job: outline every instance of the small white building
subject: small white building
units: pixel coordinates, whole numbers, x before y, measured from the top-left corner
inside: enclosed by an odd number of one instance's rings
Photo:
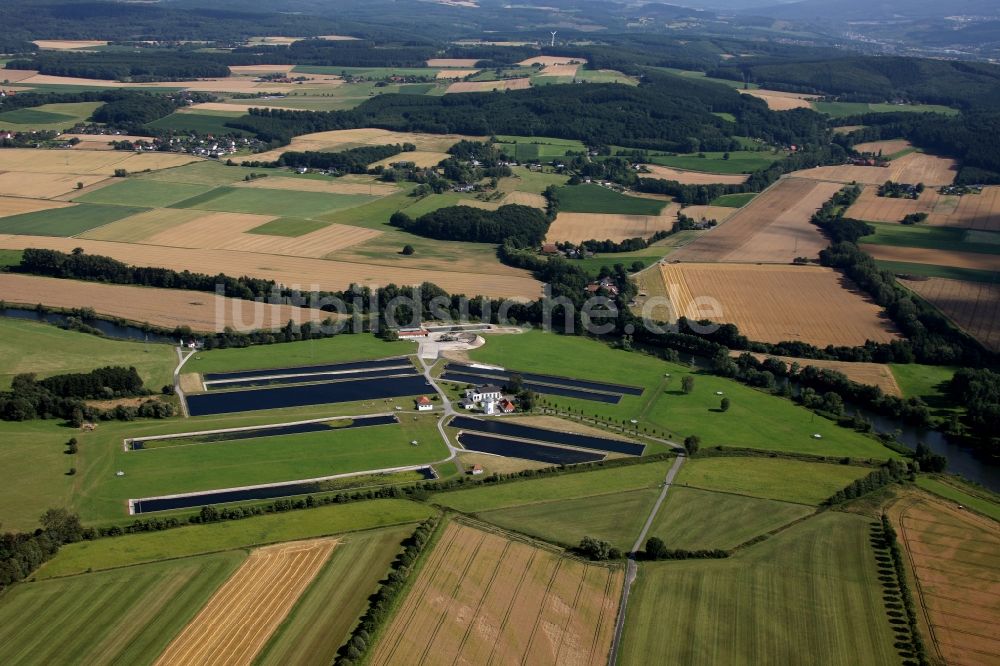
[[[433,404],[431,400],[425,396],[420,396],[416,401],[416,407],[417,411],[433,411]]]

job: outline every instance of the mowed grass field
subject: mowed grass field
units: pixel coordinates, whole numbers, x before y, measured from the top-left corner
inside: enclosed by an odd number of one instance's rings
[[[176,355],[169,345],[122,341],[63,329],[44,323],[0,317],[0,390],[8,389],[13,376],[22,373],[36,373],[40,378],[54,374],[84,372],[107,365],[135,366],[145,384],[155,391],[165,384],[172,384],[172,372],[176,362]]]
[[[735,208],[741,208],[747,204],[757,196],[757,193],[746,193],[723,195],[711,201],[710,205],[715,206],[721,206]]]
[[[217,134],[222,135],[229,134],[251,136],[252,133],[230,127],[225,124],[249,116],[237,113],[231,114],[222,114],[203,112],[175,112],[169,115],[147,124],[146,127],[156,130],[169,130],[190,131],[202,134]]]
[[[118,457],[117,464],[126,475],[115,486],[115,491],[129,498],[140,498],[203,490],[209,490],[322,477],[336,474],[434,462],[446,458],[449,454],[435,427],[436,418],[423,415],[415,421],[405,414],[399,424],[353,429],[333,429],[321,432],[156,448],[129,452]],[[387,411],[386,407],[380,405],[371,411]]]
[[[588,184],[560,187],[557,191],[559,202],[560,212],[600,213],[609,213],[658,216],[666,203],[658,200],[627,196],[598,185]]]
[[[989,254],[1000,254],[1000,233],[984,231],[969,232],[965,229],[949,227],[876,223],[872,222],[875,233],[861,238],[860,242],[865,244],[925,248],[946,251],[973,252]],[[948,255],[942,255],[943,260]]]
[[[537,160],[548,161],[554,158],[566,156],[568,151],[578,152],[584,152],[588,149],[581,141],[573,140],[543,137],[533,137],[504,135],[497,137],[498,142],[497,147],[505,152],[514,159],[520,161],[526,161]]]
[[[222,349],[198,352],[183,368],[184,373],[194,372],[202,374],[293,367],[395,357],[416,353],[416,345],[410,341],[386,342],[369,333],[345,334],[319,340],[314,340],[239,348]]]
[[[109,204],[143,207],[163,207],[204,193],[212,189],[210,185],[199,185],[187,183],[172,183],[143,179],[130,178],[84,195],[74,200],[86,203]]]
[[[382,499],[339,505],[327,505],[311,509],[264,515],[224,523],[186,526],[170,530],[126,535],[121,537],[80,542],[63,547],[57,555],[36,573],[39,580],[73,575],[92,570],[113,569],[162,560],[289,541],[322,537],[419,522],[431,517],[436,511],[431,507],[406,500]]]
[[[724,152],[708,152],[691,154],[671,155],[652,155],[647,158],[650,163],[685,170],[722,174],[731,174],[748,173],[766,168],[775,161],[783,158],[785,153],[776,153],[761,151],[730,151],[727,159]]]
[[[706,549],[731,549],[754,538],[811,514],[813,510],[802,505],[676,486],[671,489],[647,535],[661,537],[669,548],[693,550]]]
[[[73,206],[29,213],[0,218],[0,234],[10,234],[67,237],[74,236],[126,217],[140,213],[149,209],[134,206],[81,203]]]
[[[193,197],[172,203],[172,207],[239,213],[248,213],[310,218],[343,209],[355,207],[372,201],[374,197],[355,194],[336,194],[282,190],[271,190],[260,188],[235,188],[223,186]]]
[[[368,607],[368,595],[373,593],[401,548],[401,544],[413,531],[412,524],[348,535],[340,539],[324,568],[302,596],[288,617],[258,656],[256,662],[262,666],[281,666],[294,663],[299,666],[327,666],[335,661],[337,648],[345,642],[361,615]]]
[[[789,459],[758,457],[710,457],[690,459],[681,469],[675,483],[682,486],[793,503],[809,506],[817,506],[824,500],[853,481],[870,473],[871,468],[830,463],[815,463]]]
[[[96,109],[103,105],[103,102],[78,102],[68,103],[45,104],[37,107],[25,108],[0,113],[0,128],[16,131],[43,131],[50,130],[59,131],[71,128],[75,125],[88,119]]]
[[[939,105],[919,104],[858,103],[844,102],[810,102],[814,110],[837,118],[868,113],[886,113],[903,112],[926,113],[938,113],[946,115],[957,115],[959,110]]]
[[[57,663],[106,664],[114,663],[151,664],[177,632],[192,618],[215,591],[246,558],[244,551],[230,551],[54,580],[18,585],[0,598],[0,662],[8,665]]]
[[[603,343],[576,336],[563,336],[535,331],[519,335],[487,336],[487,344],[468,353],[473,361],[519,370],[645,387],[642,396],[624,396],[616,406],[586,400],[542,395],[542,400],[590,417],[595,414],[618,421],[636,419],[640,428],[651,428],[670,434],[678,441],[691,434],[701,436],[703,446],[729,446],[824,455],[887,459],[895,454],[870,437],[842,428],[783,398],[765,393],[724,378],[701,373],[686,366],[665,362],[643,354],[613,349]],[[684,375],[693,375],[696,383],[690,395],[680,391]],[[730,397],[731,405],[728,412],[718,410],[722,397]]]
[[[482,519],[506,528],[569,547],[576,546],[584,535],[608,541],[624,551],[631,547],[650,511],[672,461],[665,461],[493,485],[436,494],[431,497],[431,502],[476,515]]]
[[[628,607],[619,664],[647,664],[654,653],[660,663],[707,664],[770,663],[778,664],[821,663],[835,666],[886,665],[900,662],[893,644],[895,640],[883,605],[874,552],[869,542],[869,518],[851,514],[828,512],[794,526],[772,538],[721,561],[691,560],[680,562],[642,563]]]
[[[972,509],[995,520],[1000,522],[1000,502],[996,495],[980,488],[969,486],[950,476],[926,476],[922,475],[917,478],[916,484],[924,490]]]

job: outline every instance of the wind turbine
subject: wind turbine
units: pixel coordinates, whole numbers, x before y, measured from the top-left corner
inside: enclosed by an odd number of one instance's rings
[[[554,47],[555,38],[557,33],[557,31],[552,31],[551,34],[552,35],[551,42],[551,46]]]

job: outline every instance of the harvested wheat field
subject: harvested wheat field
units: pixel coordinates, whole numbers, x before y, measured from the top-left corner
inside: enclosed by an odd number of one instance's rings
[[[999,263],[997,255],[982,253],[898,246],[879,245],[866,243],[863,247],[865,252],[880,260],[934,265],[988,271],[996,271]]]
[[[552,56],[537,56],[518,62],[519,66],[530,67],[536,64],[540,64],[545,66],[569,64],[585,64],[588,59],[576,57]]]
[[[75,204],[17,197],[0,196],[0,218],[46,210],[71,206]]]
[[[394,163],[401,162],[413,162],[417,167],[426,168],[437,166],[441,162],[451,156],[446,152],[428,151],[417,150],[415,151],[404,152],[375,162],[369,165],[369,169],[376,166],[387,166]]]
[[[436,68],[474,68],[480,59],[474,58],[463,59],[461,58],[434,58],[426,61],[427,67]]]
[[[32,42],[42,50],[71,50],[91,48],[108,45],[108,41],[104,40],[35,40]]]
[[[659,165],[648,164],[643,167],[650,172],[652,177],[674,181],[684,184],[698,185],[707,184],[742,184],[749,178],[749,174],[715,174],[675,169]]]
[[[190,155],[158,152],[148,153],[135,153],[123,151],[89,150],[54,150],[13,148],[0,151],[0,171],[27,174],[49,174],[112,175],[116,169],[123,168],[130,172],[136,172],[148,169],[155,170],[192,163],[201,159]],[[23,177],[26,182],[30,182],[35,176],[31,175]]]
[[[369,145],[377,145],[413,143],[418,151],[445,152],[462,139],[481,141],[486,138],[460,135],[432,134],[400,132],[371,128],[361,128],[349,130],[338,130],[308,134],[295,137],[289,145],[275,150],[259,154],[254,158],[264,161],[275,161],[286,151],[337,151]],[[401,160],[406,157],[401,154],[396,160]]]
[[[762,100],[766,103],[769,109],[776,111],[782,111],[803,108],[812,108],[809,100],[815,99],[816,95],[808,95],[760,89],[750,90],[739,89],[738,92],[752,96]]]
[[[146,244],[182,248],[218,249],[248,231],[275,219],[275,216],[221,212],[207,213],[202,210],[200,215],[180,224],[171,224],[161,231],[140,241]]]
[[[766,342],[801,341],[821,347],[835,345],[858,346],[868,341],[888,342],[898,338],[880,308],[857,292],[841,275],[831,269],[815,266],[670,263],[659,265],[639,274],[639,289],[649,295],[639,305],[644,315],[658,320],[671,321],[682,315],[694,320],[704,319],[737,325],[742,333],[752,340]]]
[[[290,73],[295,66],[291,64],[263,64],[260,65],[228,66],[232,74],[246,76],[258,76],[279,73]]]
[[[241,100],[238,102],[205,102],[191,105],[180,111],[180,113],[197,113],[203,111],[236,112],[243,114],[247,113],[250,108],[287,111],[292,110],[309,110],[285,106],[279,107],[256,103],[254,100]]]
[[[816,257],[829,243],[810,220],[813,213],[842,186],[838,183],[792,178],[783,178],[733,215],[726,223],[709,231],[672,255],[671,260],[698,262],[718,261],[743,262],[789,263],[799,256]]]
[[[246,233],[233,236],[216,246],[221,249],[227,249],[239,251],[304,257],[323,258],[335,252],[361,243],[381,235],[381,231],[361,227],[337,224],[331,224],[321,229],[296,237],[291,237]]]
[[[756,353],[751,354],[759,361],[763,361],[768,358],[775,358],[782,361],[790,366],[794,363],[798,363],[800,367],[813,366],[817,368],[839,372],[843,374],[852,381],[862,384],[879,387],[885,394],[902,397],[902,392],[890,368],[887,364],[869,362],[850,362],[800,358]],[[730,351],[731,357],[737,357],[746,352]]]
[[[213,596],[199,613],[171,643],[155,663],[164,666],[224,664],[230,666],[251,664],[257,655],[323,566],[337,542],[331,538],[313,541],[288,543],[265,547],[253,551],[247,560]]]
[[[438,79],[460,79],[477,74],[481,70],[475,69],[451,69],[449,70],[441,70],[436,73],[435,78]]]
[[[680,207],[676,204],[667,204],[658,216],[618,214],[560,212],[549,228],[546,238],[546,242],[567,242],[578,243],[588,240],[610,240],[618,242],[631,238],[648,238],[657,232],[671,229],[676,219],[676,214]]]
[[[946,664],[987,664],[1000,662],[1000,626],[996,621],[1000,613],[1000,530],[996,522],[958,508],[951,502],[924,494],[902,498],[890,508],[889,515],[898,532],[916,588],[916,599],[922,608],[924,621],[930,632],[929,652],[935,652]]]
[[[21,79],[17,85],[60,85],[85,86],[107,88],[122,88],[127,87],[131,84],[128,84],[113,80],[91,79],[75,77],[68,77],[52,75],[38,74],[36,71],[33,76]]]
[[[34,70],[10,70],[4,69],[0,76],[0,80],[5,80],[12,84],[21,82],[38,74],[38,72]]]
[[[250,301],[222,297],[209,293],[109,284],[5,273],[0,273],[0,299],[9,303],[42,304],[53,307],[70,308],[90,307],[100,314],[168,328],[186,325],[197,331],[220,332],[227,326],[243,331],[284,326],[290,319],[301,323],[324,320],[330,314],[319,310],[257,303]]]
[[[736,214],[740,209],[722,206],[700,205],[695,205],[686,207],[681,209],[680,213],[697,221],[708,220],[714,220],[720,224],[725,222]]]
[[[526,77],[522,78],[509,79],[494,81],[466,81],[453,83],[445,90],[446,94],[459,93],[470,93],[483,92],[526,89],[530,87],[530,79]]]
[[[1000,231],[1000,186],[984,187],[980,194],[969,194],[961,196],[943,195],[932,189],[926,189],[917,200],[878,197],[876,187],[866,187],[857,201],[850,208],[847,213],[849,217],[876,222],[898,222],[907,215],[913,213],[925,213],[929,216],[922,224],[933,226],[945,226],[983,231]]]
[[[918,294],[937,308],[946,316],[990,350],[1000,352],[1000,285],[939,278],[918,279],[898,279],[900,283]]]
[[[547,65],[539,72],[538,76],[576,76],[578,70],[581,65],[580,63],[571,63],[569,64],[551,64]]]
[[[854,149],[858,152],[862,153],[881,154],[886,157],[888,157],[913,147],[911,143],[905,139],[891,139],[855,144]]]
[[[939,186],[952,184],[957,172],[957,163],[951,159],[920,153],[911,153],[891,161],[886,167],[845,165],[835,166],[824,166],[793,172],[795,177],[834,181],[844,183],[856,182],[861,184],[878,185],[888,180],[910,184],[923,183],[928,186]]]
[[[152,209],[110,223],[90,230],[80,234],[79,238],[130,243],[136,243],[141,242],[156,234],[206,215],[205,211],[194,209]]]
[[[147,136],[129,135],[107,135],[77,134],[68,133],[58,136],[60,140],[67,140],[75,139],[79,141],[73,148],[77,150],[114,150],[112,142],[131,141],[131,142],[142,141],[150,141],[151,137]]]
[[[260,178],[249,181],[240,181],[230,186],[235,187],[246,187],[258,189],[288,190],[306,192],[317,192],[335,194],[358,194],[378,196],[392,195],[400,190],[392,183],[377,182],[373,180],[369,182],[347,181],[340,179],[321,180],[308,178],[295,178],[275,176],[266,178]]]
[[[528,206],[545,209],[547,205],[547,201],[543,195],[525,192],[515,191],[507,193],[501,201],[502,205],[514,204]]]
[[[622,568],[587,564],[523,542],[509,539],[501,532],[489,532],[452,521],[447,528],[372,655],[372,664],[550,664],[599,665],[607,664],[623,580]]]
[[[394,283],[398,285],[418,285],[428,281],[453,294],[479,295],[533,300],[540,296],[542,285],[525,270],[506,268],[502,274],[407,268],[396,265],[381,265],[212,249],[194,249],[131,244],[73,238],[62,238],[19,235],[0,235],[0,249],[22,249],[32,247],[44,247],[65,252],[81,247],[88,253],[109,256],[136,266],[158,266],[180,271],[223,273],[234,276],[245,275],[274,280],[288,286],[297,285],[304,289],[341,290],[353,283],[373,287]]]
[[[78,195],[77,184],[82,182],[85,188],[103,181],[108,177],[101,175],[86,175],[55,173],[31,173],[14,171],[0,172],[0,196],[8,196],[32,198],[53,198],[67,194]]]

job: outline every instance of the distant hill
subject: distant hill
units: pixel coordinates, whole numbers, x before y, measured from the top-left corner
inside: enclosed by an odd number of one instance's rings
[[[842,22],[868,20],[914,20],[961,15],[995,16],[998,12],[997,0],[909,0],[905,2],[898,0],[804,0],[791,3],[776,3],[766,6],[746,7],[740,13],[797,21],[823,21]],[[734,0],[741,3],[745,0]]]

